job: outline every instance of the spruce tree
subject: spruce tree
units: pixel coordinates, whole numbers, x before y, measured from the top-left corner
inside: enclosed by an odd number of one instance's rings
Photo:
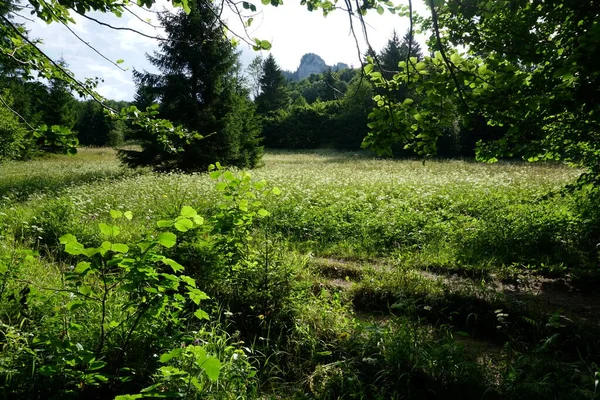
[[[256,99],[257,109],[260,114],[267,114],[285,108],[289,103],[289,95],[285,78],[280,68],[277,64],[272,54],[270,54],[263,63],[262,70],[262,74],[260,78],[260,87],[261,93]]]
[[[63,80],[55,78],[50,80],[47,101],[46,99],[43,121],[47,126],[59,125],[71,129],[74,125],[76,121],[76,113],[75,108],[77,103],[68,86]],[[68,66],[62,58],[59,63],[64,69]]]
[[[381,66],[387,79],[390,79],[398,69],[398,65],[400,61],[406,61],[409,55],[409,45],[410,47],[410,57],[415,57],[419,60],[423,58],[422,50],[418,42],[414,39],[414,35],[411,35],[409,31],[404,35],[401,42],[395,30],[394,31],[386,46],[382,51],[379,57]]]
[[[137,130],[137,139],[141,141],[142,151],[120,151],[121,158],[130,166],[149,165],[158,170],[178,169],[187,171],[204,170],[208,165],[217,161],[225,165],[244,167],[254,167],[260,159],[262,150],[259,145],[259,129],[254,117],[254,109],[239,78],[239,55],[225,35],[217,18],[219,11],[212,3],[195,0],[188,2],[191,10],[188,15],[182,11],[176,14],[165,12],[159,16],[169,40],[161,42],[159,51],[146,57],[159,70],[158,74],[135,71],[134,76],[138,85],[138,102],[146,102],[150,99],[159,100],[159,116],[205,137],[172,138],[172,146],[165,146],[157,136],[144,130]]]

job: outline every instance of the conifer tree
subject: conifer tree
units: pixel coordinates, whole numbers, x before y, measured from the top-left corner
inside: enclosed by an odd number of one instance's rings
[[[149,165],[158,170],[180,169],[189,171],[205,169],[208,165],[217,161],[225,165],[244,167],[254,167],[260,159],[262,149],[259,145],[259,129],[254,117],[254,109],[240,80],[238,54],[226,36],[220,23],[216,20],[219,12],[212,3],[195,0],[188,2],[191,10],[188,15],[182,11],[177,14],[166,12],[159,15],[169,40],[161,42],[159,51],[146,57],[159,70],[158,74],[135,71],[134,76],[138,85],[138,101],[146,102],[150,99],[158,100],[160,117],[198,133],[204,137],[174,137],[168,147],[150,132],[139,130],[137,134],[142,146],[142,151],[120,151],[121,158],[130,166]]]
[[[257,109],[260,114],[267,114],[286,107],[290,101],[285,78],[280,68],[277,64],[272,54],[270,54],[263,63],[262,70],[262,74],[260,78],[260,86],[261,92],[256,99]]]
[[[43,121],[48,126],[58,125],[70,129],[74,126],[76,119],[76,114],[75,109],[76,105],[76,101],[67,84],[62,80],[54,78],[50,80],[47,101],[46,99]],[[68,66],[62,58],[59,63],[64,69]]]

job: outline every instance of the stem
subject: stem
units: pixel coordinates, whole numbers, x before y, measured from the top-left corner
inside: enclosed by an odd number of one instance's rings
[[[101,271],[103,287],[104,287],[104,292],[103,297],[101,303],[102,310],[101,327],[100,325],[101,333],[100,340],[96,352],[96,358],[100,358],[101,351],[104,344],[105,338],[105,331],[106,309],[106,305],[109,289],[107,286],[104,265],[102,265]]]

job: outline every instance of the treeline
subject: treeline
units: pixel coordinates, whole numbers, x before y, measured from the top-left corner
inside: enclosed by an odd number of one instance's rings
[[[330,148],[344,150],[359,150],[369,130],[369,115],[376,105],[372,98],[384,90],[393,92],[395,101],[402,102],[409,98],[413,101],[419,101],[419,93],[410,93],[403,87],[375,88],[359,70],[349,68],[334,72],[329,68],[321,74],[314,74],[300,81],[288,81],[273,56],[269,55],[264,59],[257,57],[247,70],[258,113],[262,116],[264,146],[268,148],[301,149]],[[440,132],[437,144],[439,157],[473,157],[477,139],[500,136],[501,128],[488,127],[483,120],[474,116],[467,128],[457,120],[453,127]],[[421,47],[408,33],[401,39],[394,31],[387,44],[379,53],[372,51],[366,55],[372,57],[381,75],[389,80],[398,70],[398,64],[410,56],[420,60],[424,58]],[[412,149],[405,149],[402,144],[393,144],[394,156],[414,156]]]
[[[51,126],[56,125],[64,127],[76,133],[80,145],[89,146],[115,146],[120,144],[125,140],[128,130],[123,121],[111,120],[105,113],[106,108],[94,100],[77,100],[68,88],[59,80],[51,80],[47,85],[39,81],[28,81],[23,79],[18,75],[5,75],[0,78],[0,89],[3,98],[7,104],[0,108],[3,117],[0,126],[2,130],[2,138],[8,142],[9,137],[22,136],[25,141],[27,124],[34,128],[41,125]],[[128,105],[128,102],[108,100],[103,104],[117,111]],[[25,156],[33,147],[19,140],[14,140],[13,146],[24,147],[22,156]],[[8,110],[6,106],[10,107],[15,113]],[[8,131],[14,131],[10,135]]]

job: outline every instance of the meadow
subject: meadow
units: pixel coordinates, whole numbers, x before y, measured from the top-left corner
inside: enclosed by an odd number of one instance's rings
[[[320,151],[308,153],[270,152],[264,158],[264,165],[245,176],[243,171],[214,170],[211,174],[160,174],[121,167],[112,149],[81,149],[76,156],[53,156],[26,162],[10,162],[0,165],[0,369],[3,398],[135,398],[156,397],[229,399],[246,398],[351,399],[429,398],[597,399],[600,355],[600,295],[594,292],[598,282],[600,219],[596,190],[587,188],[572,192],[563,190],[582,172],[564,165],[515,162],[482,164],[466,161],[381,160],[354,153]]]

